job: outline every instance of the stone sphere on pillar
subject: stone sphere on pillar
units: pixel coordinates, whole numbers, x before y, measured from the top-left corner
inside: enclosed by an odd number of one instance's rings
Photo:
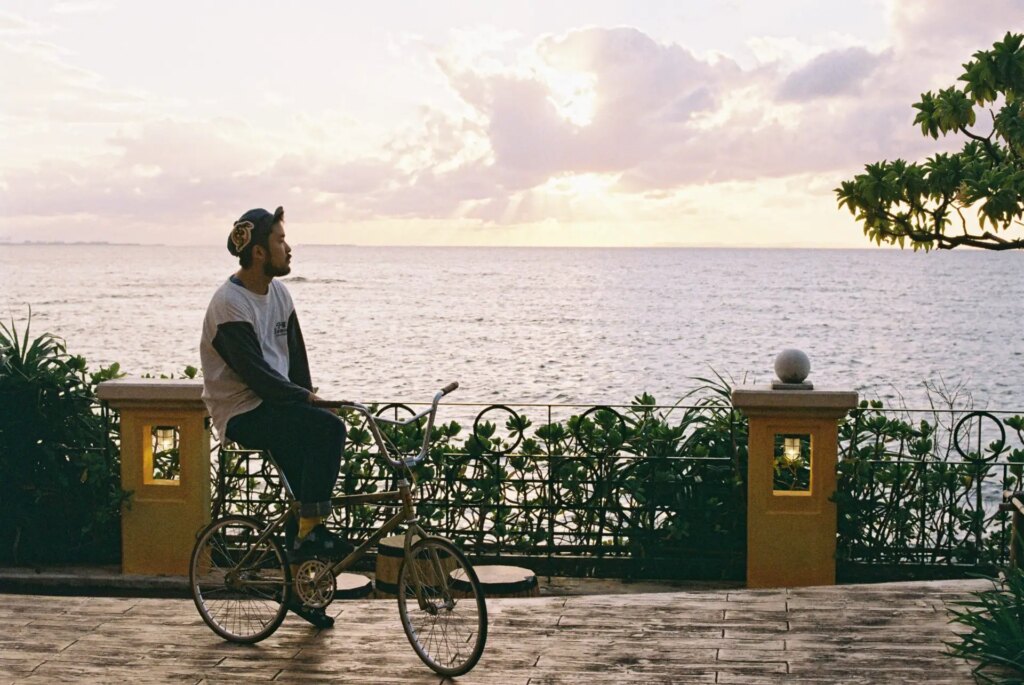
[[[794,384],[803,383],[809,375],[811,366],[809,358],[802,350],[789,348],[780,352],[775,359],[774,368],[779,380],[788,384]]]

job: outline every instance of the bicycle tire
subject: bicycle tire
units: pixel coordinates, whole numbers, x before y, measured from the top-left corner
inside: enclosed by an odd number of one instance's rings
[[[483,591],[472,565],[455,545],[443,538],[429,537],[415,542],[400,566],[398,578],[398,607],[403,628],[414,650],[423,662],[435,672],[446,677],[460,676],[471,670],[482,656],[487,636],[487,612]],[[426,600],[427,610],[419,606],[416,592],[417,580]],[[417,563],[415,575],[410,569],[410,559]]]
[[[284,551],[272,535],[261,542],[257,541],[265,528],[258,520],[240,516],[228,516],[212,522],[199,535],[190,559],[189,578],[193,600],[204,622],[216,633],[230,642],[252,644],[269,637],[283,623],[291,595],[290,569]],[[239,568],[237,564],[248,556],[246,568]]]

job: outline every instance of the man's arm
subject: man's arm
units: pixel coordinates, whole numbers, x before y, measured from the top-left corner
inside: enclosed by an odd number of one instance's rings
[[[303,337],[296,313],[293,309],[288,321],[287,332],[287,338],[289,357],[289,378],[295,384],[312,391],[313,389],[307,355]]]
[[[226,362],[259,397],[266,401],[281,402],[309,402],[311,394],[310,390],[299,385],[284,377],[270,366],[263,357],[256,333],[251,323],[244,321],[230,321],[217,325],[217,332],[212,342],[214,348]]]

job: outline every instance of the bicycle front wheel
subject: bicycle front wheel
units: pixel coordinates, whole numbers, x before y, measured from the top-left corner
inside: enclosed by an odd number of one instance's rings
[[[474,667],[483,653],[487,635],[487,616],[484,595],[475,571],[462,552],[449,541],[439,538],[425,538],[415,543],[401,565],[398,578],[398,607],[403,628],[413,648],[426,665],[439,674],[448,677],[463,675]]]
[[[290,595],[290,571],[282,548],[272,535],[260,540],[264,527],[253,519],[235,516],[220,519],[210,524],[200,535],[192,554],[190,565],[190,582],[194,602],[205,623],[216,633],[227,640],[239,643],[255,643],[271,635],[284,620]]]

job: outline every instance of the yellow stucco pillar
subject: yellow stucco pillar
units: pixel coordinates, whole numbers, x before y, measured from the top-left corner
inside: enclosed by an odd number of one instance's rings
[[[835,584],[836,505],[830,499],[836,488],[837,446],[837,421],[857,404],[857,393],[850,391],[805,390],[776,390],[769,388],[735,389],[732,394],[733,405],[749,417],[748,505],[747,522],[747,586],[752,588]]]
[[[122,574],[187,575],[190,555],[197,531],[210,520],[210,437],[205,406],[201,400],[202,382],[193,380],[119,379],[100,383],[97,396],[120,413],[122,489],[132,492],[129,503],[122,508]]]

